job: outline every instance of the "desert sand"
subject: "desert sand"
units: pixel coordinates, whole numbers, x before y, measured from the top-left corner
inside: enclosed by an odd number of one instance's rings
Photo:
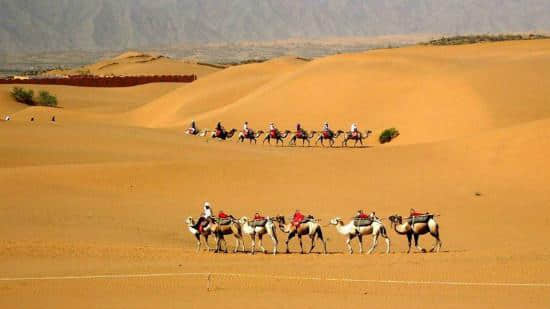
[[[220,68],[189,61],[182,61],[173,59],[160,55],[136,52],[126,52],[112,59],[108,59],[102,60],[96,63],[78,68],[66,70],[52,70],[45,73],[46,76],[70,75],[76,75],[87,74],[99,76],[132,76],[155,75],[195,75],[202,77],[220,70]]]
[[[413,47],[337,55],[308,62],[287,57],[262,63],[237,66],[209,74],[190,84],[153,84],[121,89],[99,89],[40,86],[58,95],[61,108],[26,107],[10,101],[9,86],[0,86],[0,115],[10,114],[13,120],[0,123],[0,218],[0,308],[195,308],[207,306],[239,307],[243,306],[323,308],[329,307],[488,308],[547,308],[550,304],[550,251],[546,235],[550,232],[550,195],[548,191],[550,143],[550,40],[443,47]],[[199,216],[203,201],[210,200],[215,211],[223,209],[237,216],[252,216],[256,210],[266,215],[289,215],[298,208],[321,219],[330,254],[321,255],[319,245],[311,255],[299,255],[297,241],[291,243],[292,254],[267,255],[195,253],[195,241],[184,223],[186,216]],[[392,243],[392,253],[385,256],[383,242],[372,255],[347,254],[344,239],[328,222],[333,217],[351,218],[357,209],[374,210],[382,218],[397,213],[405,216],[410,208],[437,213],[443,247],[440,253],[406,253],[406,238],[395,233],[385,219]],[[282,129],[292,129],[298,121],[306,128],[319,130],[326,119],[333,129],[348,129],[351,121],[375,132],[364,148],[279,147],[212,141],[182,134],[191,118],[202,128],[212,128],[219,119],[228,128],[240,128],[246,119],[254,129],[265,129],[272,120]],[[397,127],[402,134],[390,144],[380,145],[376,139],[382,128]],[[423,235],[419,244],[430,248],[433,238]],[[279,231],[279,250],[283,251],[285,235]],[[227,238],[230,249],[235,245],[231,237]],[[56,124],[48,120],[55,114]]]

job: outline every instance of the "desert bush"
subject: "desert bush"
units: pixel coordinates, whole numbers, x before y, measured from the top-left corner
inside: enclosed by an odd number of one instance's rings
[[[537,34],[522,35],[520,34],[501,34],[495,35],[486,34],[482,35],[461,35],[449,37],[444,37],[424,43],[424,45],[455,45],[472,44],[486,42],[511,41],[512,40],[525,40],[544,39],[548,38],[548,36]]]
[[[52,107],[57,106],[57,98],[53,95],[52,95],[47,91],[40,91],[38,97],[37,102],[36,100],[36,105],[47,106],[48,106]]]
[[[34,92],[31,90],[26,90],[22,88],[18,87],[14,87],[10,93],[13,98],[18,102],[23,103],[29,105],[35,105],[34,100],[33,102]]]
[[[34,98],[34,94],[33,90],[26,90],[22,88],[18,87],[14,87],[10,93],[13,98],[18,102],[29,105],[33,105],[48,106],[53,107],[57,106],[57,98],[53,95],[46,91],[40,91],[38,97],[39,98]]]
[[[379,142],[382,144],[387,143],[391,141],[395,138],[400,134],[398,130],[394,128],[389,128],[391,129],[387,129],[382,132],[379,137]]]

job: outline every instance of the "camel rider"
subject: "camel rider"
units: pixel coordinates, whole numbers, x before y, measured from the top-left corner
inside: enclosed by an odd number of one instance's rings
[[[218,136],[220,136],[225,130],[222,124],[220,123],[222,122],[218,122],[216,126],[216,131]]]
[[[269,129],[271,137],[274,138],[277,136],[277,129],[273,122],[272,121],[269,125]]]
[[[196,125],[195,120],[192,120],[191,123],[191,125],[189,129],[188,130],[190,134],[195,134],[196,132]]]
[[[207,224],[208,226],[208,220],[213,217],[213,215],[210,203],[206,201],[203,207],[203,211],[201,215],[197,221],[195,228],[202,232],[202,228],[204,228]]]
[[[304,131],[300,124],[301,123],[297,123],[296,130],[296,136],[298,137],[302,137],[304,135]]]
[[[249,122],[245,121],[243,127],[243,132],[245,137],[248,137],[250,133],[250,128],[248,127],[248,123]]]
[[[356,137],[358,133],[358,128],[356,123],[352,123],[351,128],[351,135],[354,137]]]
[[[330,137],[331,133],[328,122],[326,121],[325,121],[322,128],[323,135],[326,137]]]
[[[296,210],[293,216],[292,222],[292,226],[295,231],[298,228],[302,222],[303,220],[304,222],[305,216],[299,211],[301,210]]]
[[[357,215],[356,213],[355,219],[368,219],[369,217],[370,216],[362,211],[364,210],[358,210]]]
[[[265,217],[260,215],[260,213],[256,212],[254,216],[254,221],[262,221],[266,219]]]
[[[410,218],[412,218],[425,215],[428,214],[429,214],[429,212],[425,213],[417,212],[415,209],[411,208],[410,211]]]

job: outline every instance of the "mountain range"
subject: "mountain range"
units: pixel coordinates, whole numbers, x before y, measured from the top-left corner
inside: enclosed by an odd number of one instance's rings
[[[0,52],[6,53],[81,50],[118,50],[132,48],[171,47],[188,43],[228,42],[243,41],[264,41],[295,38],[358,37],[404,34],[448,34],[550,31],[550,1],[544,0],[333,0],[119,0],[0,0]]]

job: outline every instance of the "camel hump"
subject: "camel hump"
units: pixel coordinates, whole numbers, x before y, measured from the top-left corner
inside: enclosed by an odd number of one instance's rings
[[[267,219],[262,219],[264,220],[254,220],[251,222],[251,226],[254,227],[262,227],[266,225],[267,221]]]
[[[422,215],[411,218],[408,219],[409,224],[422,223],[426,223],[431,219],[433,219],[434,215],[432,214],[424,214],[426,215]]]
[[[232,219],[228,218],[224,218],[222,219],[218,219],[218,222],[216,222],[220,225],[230,225],[232,223]]]
[[[357,218],[355,219],[354,220],[354,225],[358,227],[369,226],[371,225],[373,221],[371,219],[365,218],[367,219],[361,219]]]

